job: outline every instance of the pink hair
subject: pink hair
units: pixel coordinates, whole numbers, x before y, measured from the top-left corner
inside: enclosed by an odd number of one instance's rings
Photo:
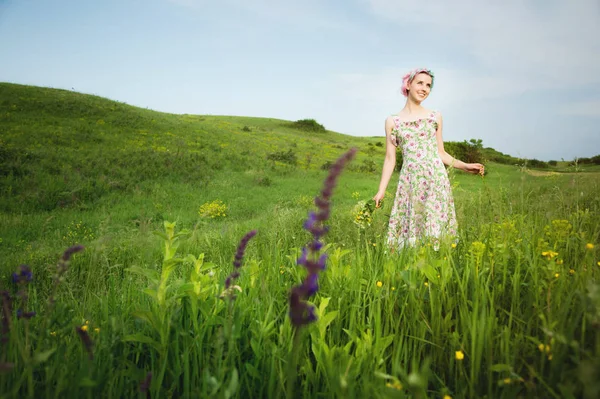
[[[408,96],[408,89],[409,85],[417,74],[421,73],[425,73],[432,77],[432,82],[431,87],[433,88],[434,75],[432,71],[426,68],[418,68],[411,71],[405,75],[402,79],[402,85],[401,90],[403,95],[406,97]]]

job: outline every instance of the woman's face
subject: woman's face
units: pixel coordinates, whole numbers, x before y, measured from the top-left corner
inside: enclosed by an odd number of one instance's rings
[[[413,79],[409,85],[409,96],[415,101],[420,103],[428,96],[431,90],[432,82],[431,76],[425,73],[418,73]]]

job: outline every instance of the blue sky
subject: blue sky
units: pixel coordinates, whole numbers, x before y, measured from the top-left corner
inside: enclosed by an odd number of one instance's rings
[[[444,139],[455,141],[480,137],[485,145],[513,155],[548,160],[600,154],[600,2],[596,0],[453,0],[216,0],[106,0],[102,1],[62,0],[0,0],[0,81],[70,89],[165,112],[222,115],[245,115],[289,119],[314,118],[331,130],[358,136],[384,136],[384,118],[401,110],[405,101],[399,90],[402,74],[415,67],[426,66],[436,73],[435,87],[424,105],[442,112],[444,119]]]

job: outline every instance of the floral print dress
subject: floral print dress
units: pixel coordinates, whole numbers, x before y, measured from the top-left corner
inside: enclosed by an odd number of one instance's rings
[[[453,198],[447,172],[445,167],[438,153],[436,134],[437,127],[436,112],[432,111],[428,117],[410,121],[401,121],[398,116],[393,116],[395,126],[392,132],[392,139],[396,145],[401,147],[403,156],[403,165],[400,173],[398,186],[390,217],[388,233],[388,245],[393,249],[399,250],[406,246],[414,246],[425,241],[432,242],[437,250],[443,236],[456,237],[457,227]]]

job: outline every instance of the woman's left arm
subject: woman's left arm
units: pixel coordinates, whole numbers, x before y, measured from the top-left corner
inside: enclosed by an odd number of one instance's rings
[[[441,113],[436,112],[437,129],[436,134],[438,153],[441,159],[444,164],[471,173],[484,174],[484,165],[477,163],[466,163],[453,157],[445,151],[444,146],[442,134],[443,126],[443,122]]]

